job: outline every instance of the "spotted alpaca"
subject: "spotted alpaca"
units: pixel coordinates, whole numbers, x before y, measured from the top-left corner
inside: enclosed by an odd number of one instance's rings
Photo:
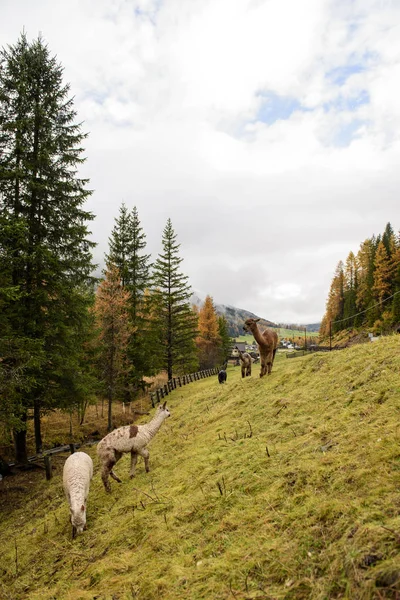
[[[146,447],[157,433],[165,419],[170,416],[170,412],[165,403],[161,406],[159,406],[154,417],[149,423],[141,425],[131,425],[121,427],[111,432],[100,441],[97,448],[97,452],[101,465],[101,476],[106,491],[110,492],[111,488],[109,480],[109,476],[119,483],[122,483],[118,476],[114,473],[113,468],[120,459],[123,454],[130,452],[131,456],[130,474],[130,478],[135,477],[135,471],[138,455],[144,458],[146,472],[149,472],[149,452]]]

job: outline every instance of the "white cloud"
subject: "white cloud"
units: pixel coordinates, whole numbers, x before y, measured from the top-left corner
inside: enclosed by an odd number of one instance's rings
[[[387,221],[399,228],[397,201],[400,178],[400,105],[396,99],[400,83],[400,37],[398,33],[400,5],[386,0],[255,0],[164,0],[72,0],[66,3],[49,0],[3,0],[0,27],[0,45],[14,43],[24,26],[30,39],[41,32],[51,51],[64,66],[79,118],[90,135],[86,143],[84,172],[95,191],[87,206],[97,215],[91,226],[97,246],[96,259],[101,262],[121,202],[137,207],[148,240],[149,252],[157,254],[166,220],[169,216],[182,244],[183,267],[195,289],[213,295],[216,301],[245,308],[274,321],[314,322],[321,318],[335,264],[357,248],[362,240],[382,231]],[[263,117],[262,106],[272,96],[268,121]]]

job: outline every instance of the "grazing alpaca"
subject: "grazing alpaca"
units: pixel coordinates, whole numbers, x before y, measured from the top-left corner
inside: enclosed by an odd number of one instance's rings
[[[63,470],[63,486],[70,508],[70,519],[72,526],[72,538],[75,538],[76,533],[81,533],[86,527],[86,508],[90,485],[93,474],[93,462],[90,456],[83,452],[75,452],[66,459]]]
[[[108,479],[109,475],[116,481],[121,483],[121,480],[117,477],[113,471],[113,467],[119,460],[123,453],[131,453],[130,479],[134,477],[138,454],[144,458],[146,472],[149,472],[149,452],[146,447],[159,430],[164,420],[171,415],[165,401],[162,406],[159,406],[153,419],[148,423],[141,425],[133,425],[123,426],[114,430],[103,438],[99,443],[97,447],[97,452],[101,465],[101,476],[106,491],[111,492],[111,487]]]
[[[260,378],[267,374],[270,376],[278,344],[278,335],[274,330],[266,328],[262,333],[258,327],[257,323],[260,319],[249,318],[245,321],[244,330],[248,332],[251,331],[258,345],[260,354],[261,366]]]
[[[227,375],[226,370],[222,368],[219,372],[218,375],[218,380],[220,384],[225,383],[227,379]]]
[[[241,363],[241,369],[242,379],[246,376],[251,376],[251,372],[252,360],[251,356],[246,352],[245,353],[241,352],[237,346],[235,348],[238,350]]]

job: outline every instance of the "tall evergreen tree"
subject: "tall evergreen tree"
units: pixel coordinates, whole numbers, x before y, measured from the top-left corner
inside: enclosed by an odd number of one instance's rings
[[[87,181],[78,177],[77,168],[83,161],[81,144],[86,136],[75,122],[76,113],[69,95],[69,86],[63,84],[63,70],[40,37],[30,44],[23,33],[16,44],[0,52],[0,211],[0,237],[3,274],[8,284],[19,291],[18,301],[10,299],[4,309],[12,338],[35,340],[45,357],[39,368],[37,360],[30,368],[29,377],[32,384],[27,392],[21,388],[16,390],[15,403],[19,406],[20,420],[15,426],[17,459],[26,460],[26,415],[29,408],[34,408],[36,445],[41,450],[40,415],[42,411],[63,401],[67,395],[69,376],[78,361],[79,346],[77,342],[82,323],[86,317],[88,302],[87,286],[93,269],[91,248],[94,244],[88,240],[87,222],[94,218],[91,214],[81,208],[91,191],[86,189]]]
[[[112,234],[109,240],[110,252],[107,258],[117,266],[121,274],[121,283],[130,292],[129,311],[133,331],[128,346],[128,358],[131,364],[130,375],[134,389],[142,387],[143,377],[154,374],[153,363],[149,358],[152,351],[151,337],[147,334],[149,330],[144,299],[145,290],[149,287],[150,271],[150,255],[145,253],[146,243],[146,238],[141,225],[136,207],[129,213],[126,206],[122,204],[119,217],[116,221]]]
[[[109,253],[106,257],[106,264],[112,264],[117,267],[120,275],[121,285],[125,286],[129,284],[131,279],[129,267],[129,261],[131,241],[131,229],[130,225],[131,219],[127,208],[123,202],[119,210],[119,216],[115,219],[115,223],[110,237],[109,238]]]
[[[195,344],[197,317],[191,308],[189,300],[191,295],[191,291],[187,277],[180,272],[180,266],[183,260],[179,255],[180,244],[177,243],[177,236],[173,229],[171,221],[169,218],[164,229],[162,239],[162,250],[153,266],[152,294],[155,305],[156,322],[159,339],[159,345],[153,350],[158,351],[161,368],[166,370],[169,379],[173,377],[173,372],[181,372],[196,364],[196,353]]]
[[[226,316],[222,315],[218,317],[218,324],[219,334],[221,341],[220,356],[220,360],[223,365],[226,362],[231,353],[232,345],[232,341],[229,335],[229,328]]]

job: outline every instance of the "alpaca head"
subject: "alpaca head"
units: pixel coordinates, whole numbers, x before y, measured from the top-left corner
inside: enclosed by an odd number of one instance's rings
[[[258,318],[256,319],[250,318],[245,321],[243,328],[246,332],[254,332],[257,328],[257,323],[261,320]]]
[[[165,401],[164,403],[161,407],[161,404],[158,408],[158,413],[159,415],[163,414],[164,418],[166,418],[170,416],[171,414],[167,406]]]
[[[83,503],[81,506],[76,509],[70,508],[70,519],[72,526],[72,538],[74,539],[77,533],[82,533],[85,528],[86,530],[86,508]]]

